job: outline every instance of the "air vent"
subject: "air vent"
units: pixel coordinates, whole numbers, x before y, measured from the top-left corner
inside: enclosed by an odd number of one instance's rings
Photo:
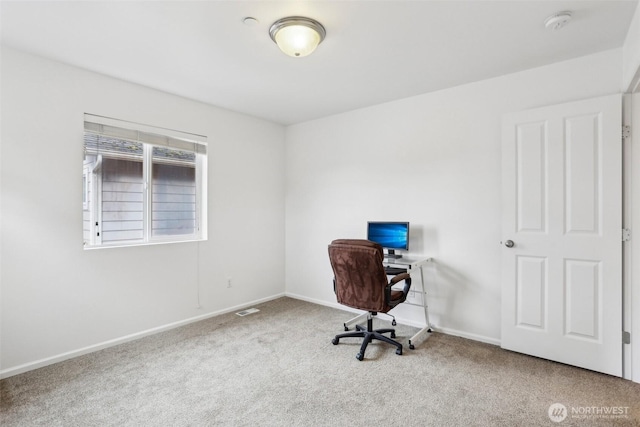
[[[239,316],[246,316],[260,311],[259,309],[253,308],[248,308],[250,309],[243,310],[239,312],[235,313]]]

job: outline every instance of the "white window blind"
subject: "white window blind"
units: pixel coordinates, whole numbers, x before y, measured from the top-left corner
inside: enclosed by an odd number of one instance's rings
[[[89,114],[85,114],[84,126],[85,132],[128,141],[146,143],[156,146],[166,147],[187,150],[202,154],[206,154],[207,137],[203,136],[169,129],[154,127],[147,125]]]

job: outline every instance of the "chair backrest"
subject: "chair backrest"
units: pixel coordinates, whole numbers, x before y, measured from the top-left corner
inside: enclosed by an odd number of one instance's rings
[[[378,244],[367,240],[351,239],[339,239],[332,242],[329,246],[329,258],[334,274],[336,296],[339,303],[344,305],[363,310],[379,312],[386,312],[390,310],[385,298],[385,288],[388,284],[383,264],[383,248]]]

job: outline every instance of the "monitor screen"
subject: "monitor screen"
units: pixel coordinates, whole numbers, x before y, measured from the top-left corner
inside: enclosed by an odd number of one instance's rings
[[[408,250],[409,246],[409,222],[368,222],[367,233],[367,239],[380,244],[383,248],[392,249],[399,249]]]

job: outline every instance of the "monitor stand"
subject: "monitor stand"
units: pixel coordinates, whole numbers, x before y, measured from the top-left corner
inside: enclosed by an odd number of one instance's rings
[[[397,259],[402,258],[402,254],[396,254],[394,249],[388,249],[385,258],[392,259]]]

